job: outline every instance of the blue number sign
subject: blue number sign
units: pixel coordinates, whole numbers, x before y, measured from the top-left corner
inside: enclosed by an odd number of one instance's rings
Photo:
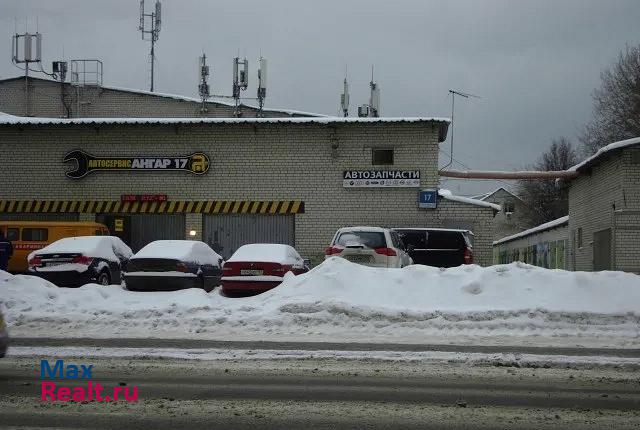
[[[421,190],[419,193],[419,208],[428,208],[433,209],[437,208],[437,197],[438,193],[437,190]]]

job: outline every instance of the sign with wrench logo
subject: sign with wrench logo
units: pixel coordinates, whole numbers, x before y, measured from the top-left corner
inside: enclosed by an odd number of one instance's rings
[[[75,162],[76,165],[74,169],[65,172],[66,176],[73,179],[79,179],[84,177],[94,171],[186,171],[197,175],[201,175],[207,173],[209,166],[209,159],[207,155],[203,153],[196,153],[186,156],[152,156],[130,157],[97,157],[80,150],[75,150],[70,152],[64,157],[63,162]]]

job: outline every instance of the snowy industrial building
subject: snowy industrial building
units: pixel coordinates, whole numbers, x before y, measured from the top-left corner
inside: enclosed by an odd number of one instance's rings
[[[437,118],[350,118],[328,117],[291,111],[270,111],[279,118],[231,118],[231,110],[219,114],[227,118],[200,117],[198,100],[173,100],[171,96],[103,88],[92,106],[86,106],[81,118],[67,118],[54,82],[38,82],[30,97],[30,113],[38,117],[24,117],[20,101],[20,80],[0,81],[0,107],[18,115],[0,115],[0,156],[5,161],[0,176],[0,219],[98,220],[136,249],[155,239],[203,239],[226,257],[245,242],[277,242],[291,244],[316,264],[323,259],[323,251],[338,228],[348,225],[466,228],[475,232],[474,254],[476,264],[491,265],[492,222],[500,207],[491,203],[457,197],[439,188],[437,165],[439,145],[446,137],[449,120]],[[419,196],[422,189],[436,197],[429,208],[420,207]],[[210,115],[216,109],[229,109],[229,105],[210,106]]]
[[[520,261],[540,267],[556,269],[568,269],[567,258],[567,242],[569,217],[565,216],[533,228],[500,239],[494,242],[494,263],[503,264]]]
[[[570,169],[580,175],[569,180],[569,215],[522,232],[494,241],[494,263],[508,263],[514,261],[522,261],[542,267],[563,268],[578,271],[616,270],[640,273],[640,137],[607,145],[592,156]]]

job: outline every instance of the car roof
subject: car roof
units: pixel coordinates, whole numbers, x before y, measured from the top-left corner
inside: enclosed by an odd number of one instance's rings
[[[351,231],[362,231],[381,232],[385,232],[390,230],[391,229],[381,227],[365,226],[354,226],[350,227],[344,227],[339,229],[338,232]]]
[[[392,229],[396,231],[401,230],[409,231],[407,230],[420,231],[434,231],[455,232],[460,232],[469,234],[474,235],[474,234],[471,230],[465,229],[458,229],[436,228],[410,228],[412,227],[407,228],[401,227],[403,228],[394,228]]]

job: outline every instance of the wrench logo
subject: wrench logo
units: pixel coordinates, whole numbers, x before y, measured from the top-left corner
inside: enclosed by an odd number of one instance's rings
[[[207,174],[210,163],[208,156],[203,153],[196,153],[186,156],[152,156],[130,157],[97,157],[80,150],[74,150],[66,154],[63,160],[64,163],[75,163],[74,168],[65,172],[66,177],[73,179],[79,179],[84,177],[94,171],[186,171],[198,175]]]

